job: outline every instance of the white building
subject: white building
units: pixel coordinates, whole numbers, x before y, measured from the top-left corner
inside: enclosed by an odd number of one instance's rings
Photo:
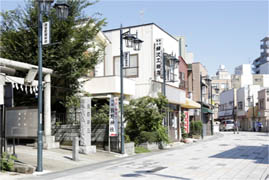
[[[223,91],[220,95],[220,101],[218,113],[218,119],[222,120],[226,119],[230,119],[234,120],[235,112],[235,107],[237,106],[236,95],[236,89],[231,89],[229,90]]]
[[[252,118],[254,118],[253,120],[249,120],[247,116],[247,113],[249,109],[255,107],[258,102],[258,91],[261,89],[259,85],[251,85],[237,89],[237,119],[239,120],[241,129],[244,130],[250,130],[253,128],[253,124],[255,117]]]
[[[235,68],[235,72],[233,76],[232,74],[232,88],[234,88],[238,89],[242,87],[243,87],[254,84],[253,83],[253,80],[251,70],[251,65],[249,64],[243,64]]]
[[[269,85],[269,74],[253,74],[253,85],[259,85],[261,87],[267,87],[268,89]]]
[[[131,48],[127,48],[125,42],[123,44],[123,52],[130,52],[130,60],[124,70],[124,91],[125,99],[136,98],[146,96],[157,97],[158,93],[162,92],[162,85],[163,83],[161,65],[162,61],[157,57],[162,50],[167,56],[179,57],[179,41],[154,23],[135,26],[123,27],[123,33],[129,31],[133,34],[138,34],[138,38],[144,41],[142,44],[140,51],[135,51]],[[118,96],[120,92],[120,29],[110,29],[103,32],[110,43],[106,45],[104,61],[98,65],[98,71],[93,78],[90,79],[84,84],[83,89],[96,97],[99,96],[104,96],[111,95]],[[178,127],[180,105],[186,103],[186,92],[178,88],[179,86],[179,70],[177,65],[174,69],[169,65],[169,61],[166,61],[166,69],[167,73],[166,78],[167,82],[165,87],[166,91],[166,96],[174,112],[170,113],[168,123],[169,123],[170,137],[175,140],[180,139],[180,127]]]

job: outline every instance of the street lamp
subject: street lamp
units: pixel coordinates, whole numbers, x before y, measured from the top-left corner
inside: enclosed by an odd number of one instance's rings
[[[255,131],[255,122],[254,109],[254,96],[253,95],[251,96],[249,95],[247,99],[250,106],[251,99],[252,101],[251,105],[252,107],[252,117],[253,131]]]
[[[203,139],[204,135],[203,132],[204,134],[203,127],[204,129],[203,125],[204,127],[203,113],[202,109],[203,105],[203,95],[202,91],[204,86],[206,86],[206,83],[205,85],[202,81],[204,78],[207,83],[207,85],[212,81],[211,80],[208,75],[204,76],[203,77],[201,73],[200,75],[200,93],[201,109],[201,116],[202,126],[202,130],[201,134]],[[212,102],[212,94],[211,96],[211,104]],[[212,89],[211,90],[211,95],[212,93]],[[212,88],[212,86],[210,87]]]
[[[121,153],[123,154],[125,153],[124,146],[124,130],[123,115],[124,111],[123,104],[123,38],[125,41],[127,49],[128,48],[132,48],[135,50],[140,50],[141,44],[143,41],[139,39],[138,40],[138,35],[136,31],[136,34],[131,34],[130,28],[129,31],[123,33],[122,30],[122,26],[121,24],[120,31],[120,111],[121,111],[120,115],[121,121]]]
[[[43,19],[43,15],[48,15],[50,11],[51,5],[52,4],[54,0],[37,0],[39,8],[38,17],[38,130],[37,134],[38,138],[37,146],[37,171],[39,172],[43,171],[43,165],[42,161],[43,151],[42,153],[43,147],[43,143],[42,118],[42,111],[43,107],[42,96],[43,96],[42,87],[42,31]],[[56,11],[61,11],[63,15],[68,15],[68,6],[67,4],[59,6],[58,1],[55,5]],[[60,16],[59,18],[61,18],[64,16]],[[60,12],[59,15],[61,14]]]

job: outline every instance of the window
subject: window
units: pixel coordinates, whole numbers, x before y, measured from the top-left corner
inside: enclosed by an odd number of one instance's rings
[[[238,110],[242,110],[243,108],[243,102],[238,102]]]
[[[269,102],[269,98],[267,98],[267,102]]]
[[[130,62],[129,67],[125,67],[123,70],[123,76],[126,77],[138,77],[138,54],[134,54],[130,55]],[[114,56],[114,75],[119,76],[120,76],[120,57],[118,56]]]
[[[259,103],[260,109],[264,109],[264,99],[261,99]]]
[[[224,83],[222,83],[221,86],[222,89],[226,89],[227,87],[228,86]]]

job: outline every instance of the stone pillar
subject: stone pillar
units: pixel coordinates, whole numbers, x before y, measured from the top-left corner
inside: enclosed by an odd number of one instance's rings
[[[51,136],[51,76],[50,74],[46,74],[44,78],[45,83],[44,94],[44,127],[44,132],[45,136]]]
[[[84,154],[96,153],[96,146],[91,146],[91,98],[89,97],[81,97],[80,102],[80,152]]]
[[[55,136],[51,136],[52,127],[51,126],[51,76],[50,74],[46,74],[44,78],[45,83],[44,90],[44,146],[43,144],[44,149],[59,148],[59,142],[55,142]]]

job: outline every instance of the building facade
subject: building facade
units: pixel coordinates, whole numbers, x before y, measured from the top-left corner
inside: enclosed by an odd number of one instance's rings
[[[269,37],[267,36],[261,40],[260,49],[261,50],[260,55],[261,56],[256,59],[255,59],[252,65],[253,65],[253,72],[256,74],[269,74]]]
[[[175,141],[180,139],[181,134],[180,129],[180,122],[181,105],[186,103],[186,94],[183,80],[188,76],[184,74],[180,78],[180,73],[187,72],[183,70],[179,71],[179,41],[156,24],[152,23],[135,26],[123,27],[123,33],[128,31],[132,34],[137,34],[139,39],[143,40],[143,42],[140,50],[136,51],[130,48],[127,48],[125,42],[123,42],[123,52],[129,54],[129,60],[124,58],[124,70],[123,68],[124,80],[123,84],[125,100],[147,96],[157,97],[159,93],[163,93],[165,86],[165,94],[169,102],[169,107],[174,110],[169,113],[168,117],[164,123],[168,128],[170,138]],[[111,29],[103,32],[105,36],[111,43],[108,44],[105,50],[104,60],[101,65],[99,63],[99,75],[89,79],[84,85],[84,89],[95,97],[110,96],[110,95],[119,96],[120,92],[120,29]],[[163,72],[162,65],[165,60],[165,69],[166,83],[163,87]],[[171,59],[176,59],[173,66]]]
[[[233,88],[233,89],[223,91],[220,95],[220,101],[218,113],[218,118],[220,121],[229,119],[232,120],[237,120],[235,119],[236,115],[237,99],[236,89]]]
[[[249,64],[243,64],[235,68],[235,71],[231,78],[232,88],[234,88],[238,89],[242,87],[243,87],[254,84],[253,83],[253,81],[251,69],[251,65]]]
[[[255,121],[257,120],[257,116],[255,114],[255,106],[257,105],[258,101],[258,91],[260,90],[260,86],[256,85],[251,85],[237,89],[237,111],[236,116],[237,114],[237,120],[239,121],[241,130],[247,130],[245,131],[253,130],[253,129],[255,126]],[[251,107],[252,111],[249,110]]]
[[[219,118],[218,117],[218,109],[220,102],[220,95],[222,92],[226,90],[231,89],[231,76],[229,72],[226,69],[224,65],[220,65],[220,66],[215,76],[212,76],[212,97],[214,106],[213,117],[215,119]]]
[[[265,88],[267,89],[260,90],[258,93],[258,121],[260,121],[262,123],[263,127],[262,126],[262,131],[267,132],[269,132],[269,88]]]

